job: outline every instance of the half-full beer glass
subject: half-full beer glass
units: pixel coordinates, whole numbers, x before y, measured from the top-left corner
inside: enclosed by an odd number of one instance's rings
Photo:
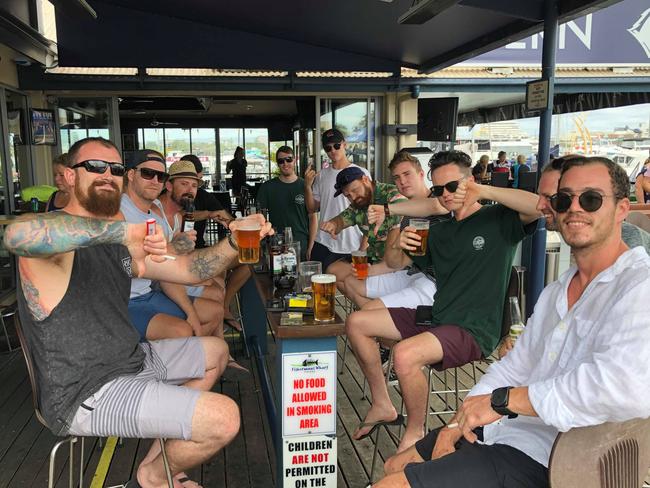
[[[335,320],[335,304],[336,282],[336,276],[331,274],[317,274],[311,276],[311,280],[313,293],[314,320],[318,322],[326,322]]]
[[[420,236],[421,240],[419,245],[416,250],[410,252],[411,255],[419,256],[423,256],[426,254],[428,237],[429,229],[429,223],[428,219],[410,219],[409,226],[414,227],[416,233]]]
[[[239,262],[243,264],[253,264],[259,262],[260,248],[260,234],[261,226],[259,222],[249,221],[251,222],[245,222],[237,230],[237,243],[239,250]]]
[[[367,255],[366,251],[354,251],[351,253],[352,257],[352,263],[355,270],[357,279],[362,280],[368,278],[368,264]]]

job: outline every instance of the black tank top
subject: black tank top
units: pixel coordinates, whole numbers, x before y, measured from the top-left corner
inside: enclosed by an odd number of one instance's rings
[[[100,245],[76,250],[69,285],[61,301],[43,321],[36,321],[29,310],[20,283],[17,292],[20,317],[26,341],[34,363],[36,380],[39,390],[39,405],[44,418],[53,432],[58,435],[66,434],[73,417],[81,403],[108,382],[122,375],[136,373],[142,369],[144,354],[138,345],[140,336],[130,322],[128,314],[128,306],[131,278],[131,258],[126,247],[121,245]]]

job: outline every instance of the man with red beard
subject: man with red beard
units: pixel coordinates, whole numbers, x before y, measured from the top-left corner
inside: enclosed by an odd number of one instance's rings
[[[146,224],[129,224],[123,221],[107,220],[118,212],[125,168],[114,144],[102,138],[88,138],[77,142],[69,150],[70,167],[65,169],[66,182],[73,190],[69,204],[60,212],[41,214],[8,226],[4,236],[6,248],[18,255],[19,281],[17,292],[21,322],[27,346],[35,365],[36,381],[40,390],[39,405],[49,428],[57,435],[106,436],[167,439],[167,454],[176,482],[188,484],[183,471],[206,461],[231,441],[238,432],[240,415],[236,404],[226,396],[209,392],[227,364],[228,345],[217,337],[193,337],[139,343],[139,336],[129,321],[128,304],[131,278],[135,276],[184,284],[202,281],[225,271],[238,260],[235,239],[226,240],[211,248],[180,256],[174,261],[164,259],[166,241],[160,228],[155,235],[147,235]],[[127,485],[154,488],[167,487],[160,446],[156,441],[137,469],[137,478]],[[262,225],[261,238],[271,232],[270,225],[258,214],[250,218]],[[235,237],[240,223],[234,222],[229,226]]]
[[[334,239],[345,229],[356,225],[369,242],[366,250],[368,263],[373,264],[377,263],[383,259],[385,246],[389,231],[394,228],[398,228],[402,218],[395,216],[386,218],[381,225],[370,227],[367,216],[367,210],[370,204],[381,205],[407,200],[398,191],[395,185],[372,181],[360,168],[352,166],[344,169],[337,174],[334,197],[343,194],[350,203],[349,207],[332,219],[321,224],[320,228]],[[336,275],[338,288],[345,294],[345,280],[351,275],[355,274],[354,268],[345,259],[331,264],[328,268],[328,272]]]

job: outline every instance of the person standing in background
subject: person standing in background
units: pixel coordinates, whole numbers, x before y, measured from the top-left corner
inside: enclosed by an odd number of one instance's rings
[[[243,147],[238,146],[235,151],[233,159],[228,162],[226,166],[226,173],[229,174],[232,170],[232,188],[234,196],[239,197],[241,193],[241,187],[246,183],[246,172],[247,162],[244,156],[245,155]]]
[[[68,204],[70,197],[70,189],[65,180],[64,175],[64,171],[68,166],[67,153],[63,153],[55,158],[52,163],[54,178],[54,182],[57,189],[50,197],[46,205],[45,212],[60,210]]]

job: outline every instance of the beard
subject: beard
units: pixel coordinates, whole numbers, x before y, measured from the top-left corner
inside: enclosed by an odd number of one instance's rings
[[[373,192],[371,188],[366,188],[366,193],[362,196],[358,198],[351,202],[351,206],[356,209],[364,209],[368,208],[371,203],[372,205],[373,196]]]
[[[75,195],[81,206],[90,213],[99,217],[111,217],[117,214],[120,210],[121,196],[121,192],[119,187],[114,181],[95,181],[90,186],[85,194],[79,186],[75,184],[74,191]],[[113,192],[99,191],[95,188],[106,184],[110,185],[115,191]]]
[[[170,195],[171,199],[179,206],[182,208],[185,208],[188,200],[192,200],[196,197],[194,194],[189,192],[180,194],[172,191]]]

